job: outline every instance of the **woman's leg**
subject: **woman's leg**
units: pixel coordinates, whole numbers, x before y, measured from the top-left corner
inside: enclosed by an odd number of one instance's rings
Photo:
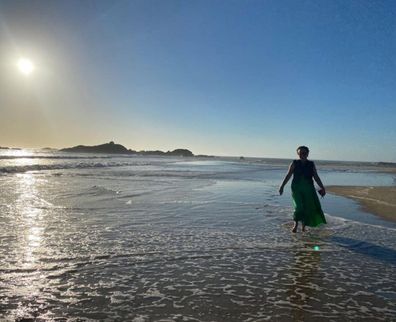
[[[292,196],[293,200],[294,208],[293,220],[295,221],[294,227],[292,228],[292,232],[297,232],[298,222],[298,221],[302,221],[304,228],[304,207],[303,196],[301,192],[294,186],[292,186]]]

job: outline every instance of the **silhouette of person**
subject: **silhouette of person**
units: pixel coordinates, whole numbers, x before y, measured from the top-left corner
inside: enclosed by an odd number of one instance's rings
[[[297,232],[298,222],[302,221],[302,231],[305,231],[305,226],[315,227],[326,222],[322,208],[314,186],[313,178],[320,188],[319,193],[322,197],[326,194],[326,192],[321,180],[318,175],[315,165],[313,161],[308,160],[309,148],[305,146],[301,146],[297,148],[298,160],[294,160],[290,165],[287,173],[279,189],[279,195],[283,194],[284,187],[293,175],[293,178],[291,186],[294,209],[293,219],[295,223],[292,229],[292,232]]]

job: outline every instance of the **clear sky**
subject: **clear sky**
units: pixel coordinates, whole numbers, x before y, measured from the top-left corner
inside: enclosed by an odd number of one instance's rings
[[[297,1],[277,0],[226,0],[52,1],[0,1],[0,146],[31,147],[67,147],[79,144],[94,145],[113,140],[135,150],[187,148],[198,154],[294,158],[297,145],[309,145],[312,159],[396,161],[396,1],[356,0]],[[29,58],[35,67],[29,76],[21,73],[16,66],[19,57]]]

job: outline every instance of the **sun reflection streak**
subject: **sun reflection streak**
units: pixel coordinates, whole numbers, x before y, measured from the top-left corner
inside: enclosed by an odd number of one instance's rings
[[[31,151],[26,149],[7,149],[9,150],[2,151],[2,155],[7,156],[20,157],[27,156],[31,156],[35,154]]]
[[[9,272],[5,278],[5,284],[12,297],[19,300],[14,307],[9,307],[9,316],[14,320],[35,320],[44,307],[41,300],[43,296],[43,288],[48,286],[43,269],[46,267],[43,258],[48,255],[47,241],[48,215],[54,205],[45,200],[48,196],[48,180],[45,176],[31,172],[13,174],[12,185],[7,186],[12,190],[12,195],[15,199],[12,200],[8,216],[12,222],[10,228],[14,230],[10,234],[13,238],[8,250],[10,254],[8,261],[14,272]],[[0,277],[0,286],[2,281]],[[0,303],[2,299],[0,296]]]
[[[39,193],[37,189],[38,182],[34,174],[28,173],[18,174],[19,182],[19,197],[17,201],[17,209],[20,215],[23,231],[20,232],[23,237],[23,244],[24,252],[21,254],[24,266],[31,267],[35,265],[37,261],[37,253],[42,245],[44,228],[45,230],[43,219],[43,205],[47,205],[46,201],[39,197]]]

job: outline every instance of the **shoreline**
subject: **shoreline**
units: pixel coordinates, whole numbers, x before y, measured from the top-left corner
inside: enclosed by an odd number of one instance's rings
[[[329,186],[325,188],[328,193],[352,199],[358,202],[363,210],[386,220],[396,222],[396,186]]]

